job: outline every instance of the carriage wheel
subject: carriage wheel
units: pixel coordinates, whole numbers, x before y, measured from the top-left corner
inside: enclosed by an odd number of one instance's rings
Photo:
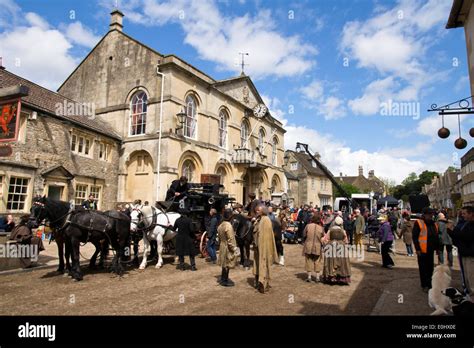
[[[207,232],[204,232],[201,236],[200,240],[199,249],[203,258],[209,257],[208,256],[208,254],[206,246],[207,246]]]

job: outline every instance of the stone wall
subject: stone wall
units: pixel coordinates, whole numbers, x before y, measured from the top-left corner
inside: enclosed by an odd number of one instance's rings
[[[15,175],[30,178],[30,186],[28,190],[28,199],[24,212],[29,211],[32,197],[38,194],[46,194],[47,179],[42,174],[56,166],[62,166],[76,177],[69,181],[63,192],[63,199],[71,200],[74,196],[75,182],[90,182],[102,185],[102,209],[112,209],[117,199],[117,174],[120,147],[118,141],[60,120],[48,115],[38,113],[37,120],[26,120],[23,138],[13,145],[13,155],[0,160],[0,175],[4,176],[2,190],[3,196],[0,205],[0,210],[2,214],[6,213],[6,207],[8,192],[9,175]],[[71,133],[88,135],[93,141],[91,148],[91,159],[71,152]],[[108,143],[110,151],[108,161],[99,160],[99,142]],[[22,111],[30,112],[27,108],[23,107]],[[55,177],[55,181],[61,180]]]

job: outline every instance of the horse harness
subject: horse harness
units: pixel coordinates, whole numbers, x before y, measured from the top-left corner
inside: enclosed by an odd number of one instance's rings
[[[51,227],[55,228],[57,232],[60,232],[70,225],[83,229],[88,231],[87,238],[85,244],[90,240],[91,235],[93,231],[104,233],[109,241],[110,245],[112,245],[111,239],[106,230],[112,226],[109,223],[109,218],[118,219],[109,215],[99,211],[94,211],[95,215],[96,214],[102,215],[106,217],[106,223],[103,230],[94,229],[92,225],[93,225],[94,220],[92,216],[89,221],[89,226],[86,226],[70,221],[70,216],[80,212],[75,210],[71,204],[71,206],[67,213],[56,219],[52,221],[49,221],[49,226],[45,223],[41,223],[40,225]],[[44,203],[37,202],[32,203],[37,206],[41,209],[46,209]],[[61,226],[57,228],[53,226],[56,222],[60,221],[65,218],[66,218]],[[91,213],[93,212],[89,210],[83,211]]]
[[[163,228],[166,230],[170,229],[169,225],[165,225],[159,224],[157,222],[157,218],[159,214],[155,211],[159,210],[163,214],[164,214],[167,219],[169,224],[169,219],[167,215],[161,208],[159,209],[155,207],[151,206],[152,210],[153,210],[152,221],[150,225],[148,226],[143,227],[139,227],[140,224],[142,224],[144,219],[148,218],[149,217],[144,217],[142,211],[138,208],[136,207],[131,210],[139,211],[138,212],[140,217],[141,216],[142,217],[141,221],[137,224],[137,231],[147,233],[152,230],[156,227],[158,226]]]

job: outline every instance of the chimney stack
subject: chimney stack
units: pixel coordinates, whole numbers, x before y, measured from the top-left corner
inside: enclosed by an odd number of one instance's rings
[[[110,27],[109,31],[114,30],[122,31],[123,27],[123,19],[124,15],[120,10],[116,9],[109,14],[111,14],[111,18]]]
[[[374,170],[369,170],[368,175],[369,179],[373,179],[375,175],[374,174]]]
[[[0,70],[5,70],[5,67],[3,65],[3,57],[0,57]]]
[[[363,168],[364,167],[360,166],[358,168],[358,174],[359,176],[363,176]]]

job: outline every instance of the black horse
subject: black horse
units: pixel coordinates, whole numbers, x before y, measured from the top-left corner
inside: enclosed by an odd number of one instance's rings
[[[240,214],[235,214],[232,220],[232,225],[235,233],[236,239],[237,244],[240,250],[241,260],[240,258],[240,263],[242,266],[247,268],[250,267],[250,247],[253,241],[253,226],[251,222],[244,216]]]
[[[96,251],[91,259],[90,266],[94,267],[97,255],[101,251],[101,263],[103,264],[110,244],[116,253],[112,263],[112,271],[118,274],[122,274],[123,270],[121,263],[129,237],[130,229],[130,218],[126,215],[120,212],[112,211],[103,212],[80,209],[71,210],[69,203],[50,199],[45,197],[39,197],[34,200],[31,212],[37,226],[45,219],[49,221],[51,226],[55,224],[61,232],[64,237],[66,245],[66,260],[68,260],[68,251],[70,251],[72,258],[72,265],[70,273],[75,280],[82,280],[83,278],[79,263],[79,249],[80,243],[92,242],[96,247]]]
[[[66,270],[71,274],[71,265],[70,261],[71,257],[71,246],[66,239],[64,233],[64,228],[66,225],[66,221],[71,214],[69,202],[56,201],[57,204],[53,207],[57,217],[49,221],[49,226],[53,232],[53,237],[57,245],[58,249],[59,266],[58,267],[57,272],[62,273]],[[89,266],[92,269],[96,268],[96,260],[99,253],[101,253],[101,259],[100,257],[99,267],[103,267],[108,251],[103,239],[98,241],[94,240],[93,243],[96,249],[91,258]],[[34,202],[33,206],[31,210],[33,220],[37,220],[35,214],[43,205],[38,197]]]
[[[49,219],[49,226],[52,230],[54,239],[58,248],[59,266],[57,272],[64,273],[64,259],[66,259],[66,267],[67,271],[71,271],[71,265],[69,262],[71,251],[70,245],[66,242],[64,237],[63,228],[69,215],[70,208],[69,203],[63,202],[57,202],[54,207],[51,207],[51,212],[54,212],[54,216]],[[32,224],[36,229],[43,220],[38,220],[35,215],[43,205],[38,199],[33,200],[33,205],[31,209],[31,214]],[[53,215],[48,213],[48,217],[53,216]]]

